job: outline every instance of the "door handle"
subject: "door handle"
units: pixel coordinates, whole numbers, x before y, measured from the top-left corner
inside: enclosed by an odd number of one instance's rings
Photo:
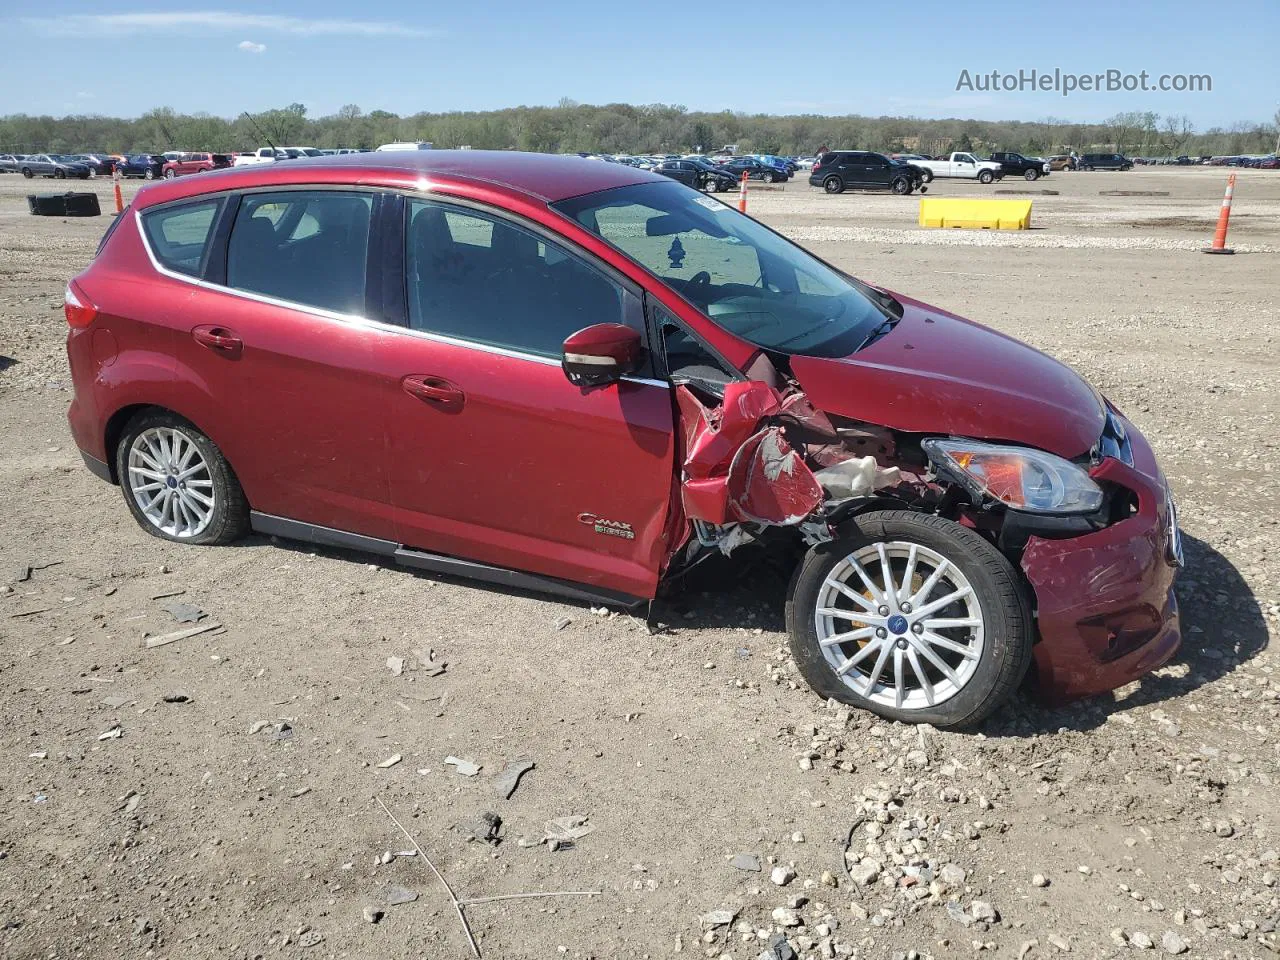
[[[407,377],[401,382],[405,392],[418,399],[442,406],[460,407],[466,399],[462,390],[446,379],[434,376],[420,375]]]
[[[217,352],[235,356],[239,355],[243,346],[242,340],[228,329],[215,325],[202,325],[194,328],[191,332],[193,339],[198,343]]]

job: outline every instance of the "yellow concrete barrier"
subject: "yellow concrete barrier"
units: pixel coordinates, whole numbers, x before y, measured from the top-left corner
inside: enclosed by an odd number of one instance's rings
[[[921,198],[918,224],[923,227],[1017,230],[1030,228],[1032,204],[1031,200],[989,199]]]

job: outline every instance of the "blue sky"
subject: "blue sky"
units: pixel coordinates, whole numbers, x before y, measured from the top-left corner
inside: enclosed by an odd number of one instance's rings
[[[771,0],[696,3],[494,0],[463,4],[376,0],[356,4],[325,0],[290,0],[270,6],[204,0],[148,5],[147,0],[122,3],[54,2],[9,5],[0,12],[0,58],[4,76],[29,78],[2,86],[0,112],[137,114],[158,104],[227,116],[300,101],[316,116],[350,103],[402,113],[554,103],[564,96],[581,102],[682,103],[692,109],[1006,119],[1098,120],[1128,109],[1188,115],[1199,129],[1241,121],[1269,121],[1280,106],[1276,64],[1280,40],[1279,0],[1234,0],[1226,6],[1195,0],[1148,3],[1084,0],[1023,4],[952,0],[834,0],[787,3]],[[1102,72],[1211,75],[1212,92],[957,92],[960,74],[1055,70],[1080,74]],[[833,26],[831,16],[842,9],[848,22]],[[716,25],[705,14],[714,8],[723,13]]]

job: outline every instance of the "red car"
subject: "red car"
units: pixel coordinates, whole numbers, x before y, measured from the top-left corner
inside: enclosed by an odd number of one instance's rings
[[[982,325],[848,276],[717,199],[630,166],[539,154],[426,151],[354,155],[242,168],[147,187],[112,225],[94,262],[67,286],[68,353],[76,390],[68,420],[88,467],[122,488],[127,507],[152,535],[189,544],[225,544],[253,531],[379,554],[405,565],[612,604],[640,605],[704,558],[779,542],[795,551],[785,613],[796,663],[816,692],[890,717],[951,727],[974,724],[1000,706],[1031,670],[1042,693],[1061,700],[1123,685],[1168,661],[1181,641],[1173,583],[1182,555],[1172,497],[1150,446],[1124,415],[1066,366]]]
[[[162,169],[164,178],[171,179],[184,175],[231,167],[233,162],[233,156],[226,154],[217,154],[200,152],[182,153],[177,159],[165,162]]]

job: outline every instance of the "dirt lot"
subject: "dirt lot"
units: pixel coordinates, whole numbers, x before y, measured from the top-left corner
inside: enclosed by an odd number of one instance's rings
[[[940,734],[831,710],[798,682],[780,623],[782,584],[764,570],[709,575],[659,610],[670,629],[651,637],[636,620],[544,598],[432,579],[335,551],[317,553],[256,537],[233,549],[178,548],[142,533],[114,490],[83,469],[63,419],[71,395],[63,350],[62,285],[86,263],[109,219],[66,221],[26,216],[27,182],[0,176],[0,694],[0,955],[7,957],[466,957],[470,950],[449,900],[420,857],[386,856],[411,847],[374,800],[386,802],[465,899],[539,891],[600,891],[600,895],[474,903],[465,910],[485,957],[758,957],[779,924],[802,957],[961,958],[986,949],[1010,960],[1157,952],[1195,957],[1267,957],[1279,952],[1280,675],[1272,641],[1280,621],[1280,472],[1277,467],[1280,175],[1241,170],[1231,234],[1237,257],[1203,257],[1225,181],[1221,169],[1173,169],[1065,175],[995,188],[1059,190],[1034,197],[1033,231],[1011,235],[919,231],[914,197],[820,194],[802,181],[752,194],[751,211],[863,277],[989,323],[1071,363],[1126,411],[1152,440],[1180,501],[1189,561],[1179,587],[1187,641],[1175,664],[1115,695],[1053,711],[1022,698],[976,735]],[[181,628],[165,605],[195,604],[225,628],[148,650],[141,639]],[[564,850],[537,844],[548,820],[574,814],[596,829]],[[486,810],[503,817],[500,845],[466,840],[466,825]],[[536,762],[509,800],[497,795],[495,775],[520,756]],[[431,677],[412,650],[432,650],[447,670]],[[865,859],[860,883],[845,872],[846,846]],[[984,188],[936,181],[934,193],[968,195]],[[482,765],[472,778],[443,763],[450,755]],[[390,886],[417,893],[416,902],[385,906]],[[721,907],[736,915],[728,928],[698,918]],[[758,855],[761,873],[731,865],[740,853]],[[1167,192],[1168,196],[1099,196],[1112,189]],[[780,887],[770,877],[778,864],[797,875]],[[365,906],[386,911],[376,926],[361,917]],[[399,677],[386,666],[389,656],[409,661]]]

